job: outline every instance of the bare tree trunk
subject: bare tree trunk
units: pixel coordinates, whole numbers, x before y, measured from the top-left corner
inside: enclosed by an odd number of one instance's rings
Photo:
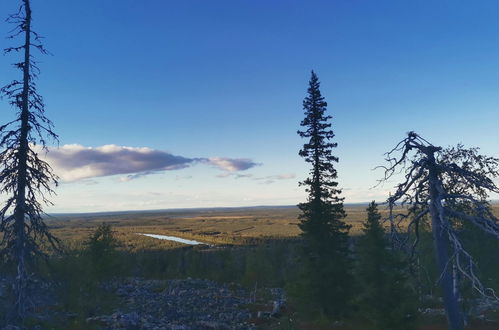
[[[395,250],[396,246],[395,245],[395,240],[396,230],[394,221],[393,210],[394,203],[393,203],[391,194],[390,192],[388,200],[389,202],[389,219],[388,217],[390,224],[390,237],[391,249],[394,250]]]
[[[499,158],[483,156],[477,153],[478,148],[465,149],[460,145],[454,148],[443,149],[433,145],[414,132],[409,132],[407,137],[401,141],[385,156],[390,165],[385,168],[385,176],[380,182],[386,181],[399,171],[396,169],[405,169],[404,181],[396,186],[396,192],[387,202],[398,201],[409,206],[409,213],[414,216],[408,226],[408,235],[413,227],[416,238],[412,248],[417,245],[419,239],[418,226],[425,215],[429,212],[431,216],[433,237],[437,263],[441,274],[439,280],[443,293],[444,305],[450,329],[461,330],[465,327],[465,317],[460,307],[459,283],[461,274],[464,279],[470,281],[472,287],[484,298],[499,300],[493,290],[487,290],[475,273],[476,264],[473,258],[464,248],[460,239],[458,230],[453,222],[449,221],[449,217],[472,223],[485,232],[499,239],[499,226],[498,221],[484,201],[488,196],[488,192],[499,193],[499,187],[494,183],[494,179],[499,176]],[[468,212],[462,212],[457,206],[464,203],[470,205]]]
[[[27,289],[28,276],[25,263],[26,255],[26,244],[27,244],[25,227],[26,201],[27,170],[28,144],[28,137],[30,128],[29,123],[29,99],[30,77],[30,57],[31,35],[31,12],[29,0],[24,0],[25,5],[26,17],[25,24],[26,22],[24,52],[23,75],[23,88],[21,96],[21,127],[18,154],[18,167],[16,199],[16,206],[14,211],[16,240],[16,248],[17,254],[16,258],[17,266],[17,275],[15,288],[16,298],[15,306],[20,317],[24,316],[26,311]]]
[[[432,220],[432,230],[438,266],[441,275],[440,280],[443,293],[444,306],[450,329],[455,330],[462,330],[464,327],[464,319],[459,305],[458,298],[454,291],[454,286],[452,272],[452,266],[449,259],[449,239],[448,234],[445,229],[448,225],[439,196],[439,188],[441,184],[435,169],[435,160],[433,150],[427,153],[429,163],[430,197],[431,202],[430,207],[430,212]]]

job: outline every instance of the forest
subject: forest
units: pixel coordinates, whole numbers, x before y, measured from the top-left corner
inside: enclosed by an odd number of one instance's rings
[[[380,158],[378,170],[382,173],[377,184],[394,187],[384,199],[358,205],[346,204],[337,165],[342,161],[335,152],[337,146],[335,117],[322,94],[318,73],[311,71],[302,105],[303,119],[297,125],[302,144],[295,149],[309,169],[304,180],[296,183],[308,195],[298,206],[159,210],[147,211],[46,215],[60,180],[50,164],[41,156],[59,137],[45,110],[45,102],[37,87],[40,70],[37,56],[50,54],[43,45],[43,37],[32,28],[31,0],[20,0],[18,11],[9,16],[6,23],[12,27],[4,53],[13,59],[18,75],[2,88],[2,112],[10,107],[15,116],[12,121],[0,123],[0,189],[2,196],[0,212],[0,329],[370,329],[388,330],[407,329],[499,329],[499,262],[499,205],[490,198],[498,193],[499,159],[485,155],[476,147],[469,148],[460,143],[447,147],[431,144],[431,138],[412,131],[386,147],[385,158]],[[166,235],[197,241],[197,245],[159,239],[145,235]]]

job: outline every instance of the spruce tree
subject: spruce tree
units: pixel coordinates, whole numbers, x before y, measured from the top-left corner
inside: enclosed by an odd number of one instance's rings
[[[377,204],[373,201],[367,208],[367,219],[364,224],[363,235],[359,239],[357,246],[356,271],[359,287],[359,292],[357,299],[360,317],[370,324],[370,328],[384,330],[413,329],[415,325],[414,321],[417,312],[415,294],[408,284],[407,275],[407,264],[399,252],[391,249],[383,228],[380,222],[381,216],[377,208]]]
[[[118,242],[110,225],[102,222],[90,236],[86,243],[87,247],[86,251],[90,259],[94,274],[99,278],[103,278],[111,274],[116,267],[116,249],[118,246]]]
[[[343,199],[339,196],[341,192],[336,181],[337,173],[333,163],[338,162],[338,158],[332,154],[333,148],[337,147],[337,143],[330,142],[334,136],[329,120],[333,117],[326,114],[327,104],[320,91],[320,85],[317,75],[312,71],[308,89],[308,94],[303,103],[305,117],[301,123],[303,130],[297,132],[301,137],[308,139],[299,153],[311,167],[309,177],[299,184],[306,187],[308,198],[306,202],[298,205],[302,212],[299,225],[304,239],[304,249],[307,273],[309,295],[325,315],[332,317],[343,317],[349,309],[349,302],[351,295],[351,260],[348,245],[348,232],[350,227],[343,221],[346,215],[343,206]]]

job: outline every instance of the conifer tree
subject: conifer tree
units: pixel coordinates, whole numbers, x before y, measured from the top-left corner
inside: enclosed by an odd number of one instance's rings
[[[348,311],[351,292],[351,260],[348,245],[348,232],[350,227],[343,221],[346,215],[343,206],[343,198],[339,197],[341,192],[336,181],[337,173],[332,163],[338,162],[338,158],[332,154],[333,148],[337,147],[337,143],[330,142],[334,136],[329,120],[333,117],[326,114],[327,104],[320,91],[320,85],[317,75],[312,71],[308,89],[308,94],[303,103],[305,117],[301,123],[304,130],[297,133],[302,137],[308,139],[299,153],[311,167],[309,177],[299,184],[306,187],[308,198],[306,202],[298,205],[301,211],[299,228],[303,231],[305,259],[307,264],[308,288],[311,296],[322,312],[329,316],[336,317],[341,317]]]
[[[1,94],[10,101],[11,106],[16,110],[16,117],[10,122],[0,126],[0,191],[6,198],[0,210],[1,256],[14,264],[16,270],[14,288],[15,297],[13,303],[16,316],[22,319],[28,311],[29,299],[28,292],[31,274],[29,265],[35,255],[43,253],[39,242],[44,238],[56,245],[57,241],[50,233],[42,218],[43,214],[42,205],[49,203],[46,194],[52,192],[51,184],[58,184],[49,165],[38,157],[39,149],[45,149],[47,137],[57,139],[57,135],[52,131],[52,122],[45,116],[44,101],[37,91],[36,81],[39,71],[31,50],[36,49],[45,55],[46,51],[41,42],[41,37],[31,29],[32,14],[29,0],[22,0],[18,12],[9,16],[8,21],[14,25],[10,39],[22,38],[21,45],[6,48],[4,53],[20,53],[23,59],[12,65],[21,71],[21,77],[0,89]]]
[[[96,229],[89,238],[86,243],[87,247],[86,251],[90,258],[93,271],[97,276],[103,278],[111,273],[116,266],[116,249],[118,246],[118,242],[110,225],[102,222]]]
[[[386,238],[385,232],[380,222],[381,216],[377,208],[377,204],[373,201],[367,208],[367,219],[364,224],[363,235],[359,239],[357,246],[356,273],[360,289],[357,301],[361,318],[370,323],[372,329],[388,330],[409,329],[414,328],[414,322],[417,310],[415,294],[408,285],[407,276],[407,264],[398,252],[389,248],[389,242]]]

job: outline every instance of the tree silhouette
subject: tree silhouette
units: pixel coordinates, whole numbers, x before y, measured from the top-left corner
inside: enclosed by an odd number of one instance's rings
[[[360,317],[365,319],[376,329],[391,330],[416,328],[414,322],[417,311],[415,294],[408,285],[408,274],[407,263],[403,258],[399,250],[392,249],[381,224],[381,216],[377,208],[377,204],[373,201],[367,208],[367,218],[363,230],[363,234],[359,239],[357,245],[356,271],[359,284],[359,293],[356,299],[360,309]]]
[[[343,198],[338,197],[341,192],[336,181],[337,173],[332,163],[338,162],[338,158],[332,155],[332,149],[336,147],[336,143],[330,142],[334,135],[329,121],[332,117],[326,114],[327,104],[321,94],[317,75],[312,71],[308,89],[308,94],[303,103],[305,117],[301,123],[304,130],[297,133],[308,140],[298,154],[311,164],[310,176],[299,184],[304,185],[308,194],[307,202],[298,205],[301,211],[299,228],[303,231],[302,235],[305,243],[305,254],[308,265],[308,274],[310,294],[326,314],[337,317],[343,315],[347,310],[351,292],[350,276],[351,262],[348,246],[348,232],[350,227],[343,220],[346,216],[343,206]]]
[[[458,222],[465,221],[485,232],[499,239],[499,226],[498,221],[487,206],[486,200],[488,192],[499,192],[499,188],[493,181],[499,174],[499,159],[480,155],[477,148],[464,149],[462,145],[445,149],[433,145],[412,131],[397,146],[385,155],[389,165],[385,169],[384,182],[400,170],[405,172],[404,181],[396,186],[396,191],[389,199],[390,206],[398,201],[409,206],[409,213],[412,217],[407,230],[414,232],[416,237],[413,245],[416,246],[419,240],[419,230],[422,219],[428,214],[431,218],[431,225],[436,256],[440,274],[439,281],[443,291],[446,314],[451,329],[459,330],[464,328],[464,319],[459,303],[459,294],[456,282],[459,278],[469,280],[473,288],[483,296],[497,299],[493,291],[486,289],[476,275],[476,266],[472,257],[464,247],[460,238]],[[465,204],[466,208],[461,207]]]
[[[118,242],[114,235],[114,234],[110,225],[102,222],[90,236],[87,242],[87,252],[90,258],[93,271],[96,275],[102,277],[102,278],[111,273],[114,267],[116,267],[115,263],[116,257],[116,247],[118,246]]]
[[[30,282],[29,264],[33,256],[42,253],[40,242],[45,238],[56,247],[57,241],[49,232],[43,220],[42,205],[50,203],[45,195],[54,193],[50,185],[58,183],[49,165],[38,157],[38,152],[46,151],[46,137],[57,140],[57,136],[52,129],[52,123],[45,115],[43,98],[37,93],[36,79],[40,71],[31,52],[35,48],[43,54],[47,53],[41,42],[41,37],[31,29],[32,15],[29,0],[23,0],[17,13],[10,15],[7,21],[15,26],[9,39],[23,38],[21,46],[5,48],[5,53],[22,53],[22,61],[12,64],[23,73],[21,79],[13,81],[0,90],[3,96],[7,98],[11,106],[17,110],[15,119],[0,127],[0,147],[4,150],[0,151],[0,192],[8,196],[0,212],[0,230],[3,235],[0,245],[2,255],[6,260],[15,264],[16,274],[14,288],[15,298],[14,305],[17,316],[23,318],[29,309],[28,286]]]

